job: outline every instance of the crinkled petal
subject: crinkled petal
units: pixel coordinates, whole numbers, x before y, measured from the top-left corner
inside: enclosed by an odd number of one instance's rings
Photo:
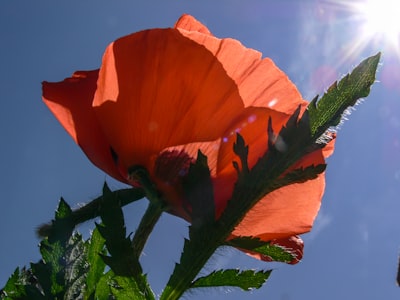
[[[125,182],[125,178],[121,176],[113,160],[111,153],[110,148],[100,127],[92,107],[93,98],[96,88],[96,83],[98,75],[98,69],[91,71],[79,71],[74,73],[72,77],[56,83],[43,82],[43,98],[44,102],[75,141],[79,145],[90,160],[95,165],[116,179]]]
[[[284,238],[309,231],[318,212],[325,185],[324,174],[320,174],[316,179],[297,184],[290,184],[268,194],[253,207],[234,231],[235,236],[257,236],[267,240],[279,238]],[[222,213],[233,192],[234,185],[237,180],[237,173],[231,162],[240,160],[232,151],[233,144],[236,140],[236,132],[240,133],[249,147],[248,160],[249,167],[252,168],[257,162],[268,150],[268,121],[271,117],[273,130],[277,134],[290,116],[267,108],[258,108],[250,107],[245,109],[247,113],[242,116],[242,120],[238,120],[232,132],[225,135],[222,142],[218,159],[217,175],[213,180],[217,213],[217,217]],[[304,168],[326,163],[324,155],[330,152],[319,149],[306,155],[291,167],[288,171],[300,168]],[[285,144],[282,140],[278,146],[284,150]]]
[[[310,180],[303,183],[293,184],[285,186],[268,194],[262,199],[248,212],[243,220],[235,229],[233,234],[239,236],[256,236],[261,238],[266,241],[274,239],[286,238],[293,235],[309,232],[319,210],[325,184],[324,174],[320,174],[316,179]]]
[[[234,118],[243,111],[243,103],[235,83],[226,73],[220,62],[204,47],[185,37],[177,29],[154,29],[136,33],[117,40],[108,47],[104,55],[94,102],[94,107],[102,128],[108,140],[125,166],[140,164],[151,169],[150,159],[165,148],[195,142],[211,141],[220,137]]]
[[[208,35],[212,35],[208,28],[192,16],[187,14],[183,14],[176,23],[174,27],[174,28],[183,29],[187,31],[193,31]]]
[[[239,41],[230,38],[220,39],[215,37],[210,34],[207,28],[191,16],[183,15],[176,26],[184,35],[207,48],[221,63],[230,77],[235,81],[238,86],[240,95],[242,98],[246,107],[251,106],[268,107],[278,111],[291,114],[296,109],[299,102],[303,101],[301,96],[295,85],[289,80],[288,76],[277,67],[270,58],[266,58],[262,59],[262,54],[258,51],[243,46]]]

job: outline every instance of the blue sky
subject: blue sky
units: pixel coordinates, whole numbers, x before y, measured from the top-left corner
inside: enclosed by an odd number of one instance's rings
[[[203,299],[206,294],[213,299],[364,299],[399,299],[400,289],[395,285],[396,267],[400,244],[400,88],[399,55],[382,41],[367,40],[360,32],[361,22],[353,16],[357,13],[342,10],[323,1],[278,1],[252,0],[186,1],[170,0],[141,2],[124,0],[116,1],[95,0],[77,1],[25,1],[0,1],[0,87],[3,105],[0,114],[0,130],[1,134],[0,163],[2,171],[0,177],[1,198],[0,237],[0,287],[4,284],[15,268],[39,260],[38,241],[34,233],[36,226],[52,218],[60,195],[74,206],[98,196],[105,179],[112,189],[123,188],[122,184],[114,181],[91,164],[41,101],[41,81],[61,81],[77,70],[88,70],[98,68],[106,45],[117,38],[129,33],[148,28],[172,26],[182,13],[190,13],[204,23],[217,37],[232,37],[272,58],[288,75],[307,99],[323,92],[334,79],[343,76],[364,58],[382,50],[384,54],[377,80],[368,99],[357,107],[339,131],[334,155],[328,161],[327,186],[321,210],[312,232],[303,236],[305,243],[305,254],[302,263],[294,266],[262,263],[232,249],[220,250],[207,265],[206,270],[225,267],[256,268],[275,268],[271,278],[262,289],[249,293],[231,289],[216,289],[191,293],[189,299]],[[156,292],[160,292],[178,258],[187,229],[184,221],[171,216],[164,215],[149,242],[141,261]],[[133,230],[147,202],[143,201],[126,209],[129,230]],[[79,229],[87,235],[91,226],[90,222]]]

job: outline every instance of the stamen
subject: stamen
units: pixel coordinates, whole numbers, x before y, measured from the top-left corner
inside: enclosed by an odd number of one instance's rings
[[[154,171],[154,175],[168,184],[173,185],[179,182],[183,177],[187,175],[190,165],[190,164],[195,162],[194,158],[190,156],[184,151],[172,150],[172,151],[168,150],[159,154],[155,162]]]

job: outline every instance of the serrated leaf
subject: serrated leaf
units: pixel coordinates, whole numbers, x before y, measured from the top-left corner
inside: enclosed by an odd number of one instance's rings
[[[250,237],[239,237],[230,240],[226,242],[226,245],[246,250],[253,252],[258,253],[264,256],[268,256],[272,261],[290,263],[295,259],[294,255],[289,251],[283,247],[263,241],[258,238]]]
[[[305,168],[300,168],[292,170],[286,174],[281,178],[278,178],[274,183],[274,189],[277,189],[284,186],[296,183],[301,183],[317,178],[318,175],[324,172],[326,168],[326,164],[320,164],[315,166],[313,165],[309,166]]]
[[[142,273],[142,268],[139,262],[129,237],[126,237],[126,230],[122,208],[121,208],[118,197],[110,191],[107,185],[105,183],[103,190],[103,201],[100,210],[100,215],[103,223],[96,226],[99,232],[105,240],[106,247],[110,255],[100,255],[105,264],[109,266],[115,275],[129,278],[148,299],[154,299],[154,295],[150,288],[146,278]]]
[[[215,216],[215,209],[213,189],[210,173],[207,162],[207,157],[199,150],[196,162],[190,165],[187,176],[185,176],[183,183],[184,195],[185,195],[184,199],[188,200],[189,207],[189,211],[191,211],[192,225],[194,227],[199,227],[206,223],[210,223],[214,222]]]
[[[48,295],[56,296],[60,297],[65,290],[64,273],[64,269],[66,264],[64,255],[66,248],[58,241],[54,243],[50,244],[47,240],[43,240],[40,245],[40,251],[43,258],[43,262],[37,265],[36,271],[40,271],[39,283],[46,286],[46,288]],[[50,291],[47,286],[50,282]],[[32,271],[36,269],[32,267]],[[43,277],[48,276],[48,279]],[[36,275],[36,272],[33,273]]]
[[[125,238],[126,234],[126,230],[123,213],[122,209],[120,205],[120,201],[116,195],[111,192],[106,183],[104,183],[103,190],[103,202],[100,208],[100,215],[103,224],[107,229],[107,231],[111,234],[105,239],[109,241],[112,240],[120,240]],[[107,247],[111,246],[108,243]],[[103,232],[99,232],[103,235]]]
[[[87,269],[84,244],[81,236],[77,234],[72,235],[73,227],[70,217],[72,212],[68,204],[62,198],[58,206],[53,223],[53,228],[50,235],[40,242],[40,252],[42,256],[42,260],[37,263],[31,263],[31,269],[32,273],[37,280],[37,283],[46,298],[55,298],[74,299],[78,298],[82,291],[82,287],[81,282],[83,285]],[[27,293],[36,293],[33,285],[26,285]]]
[[[100,207],[103,202],[103,196],[101,196],[96,198],[90,202],[81,207],[77,209],[72,211],[71,215],[67,218],[71,223],[73,227],[88,220],[93,219],[99,216]],[[143,198],[145,196],[143,189],[139,188],[131,188],[127,189],[123,189],[112,192],[114,195],[120,199],[121,206],[124,206],[128,204]],[[50,236],[55,229],[53,227],[54,220],[49,223],[40,225],[37,229],[38,236],[42,237],[46,237]]]
[[[56,211],[55,218],[58,219],[64,219],[68,217],[72,214],[72,211],[70,207],[67,203],[63,198],[61,198],[57,209]]]
[[[239,167],[237,163],[238,162],[233,162],[234,164],[235,169],[237,170],[239,174],[244,173],[248,173],[249,171],[248,163],[247,161],[249,148],[248,145],[246,145],[244,140],[242,136],[238,133],[237,132],[236,138],[237,136],[236,141],[233,146],[233,150],[236,155],[240,158],[242,166],[241,170],[239,172]]]
[[[89,267],[87,263],[87,250],[80,234],[74,234],[71,238],[68,244],[67,250],[65,254],[66,265],[65,269],[64,278],[66,289],[64,299],[82,299],[85,285],[86,277]]]
[[[44,260],[41,260],[37,263],[31,263],[30,268],[32,272],[37,279],[39,284],[45,295],[51,295],[52,293],[52,287],[51,272],[47,267],[43,261]]]
[[[104,239],[96,228],[92,233],[90,240],[88,242],[87,249],[88,247],[87,254],[87,262],[90,266],[87,274],[86,281],[86,289],[84,299],[86,300],[90,299],[91,295],[95,292],[97,284],[102,276],[104,272],[106,265],[100,256],[100,254],[105,254],[104,248],[105,244]]]
[[[314,137],[320,137],[330,126],[337,126],[341,120],[343,114],[348,107],[355,105],[358,99],[368,96],[371,86],[375,81],[375,75],[381,54],[379,53],[374,56],[369,57],[360,63],[352,72],[341,79],[338,83],[336,82],[330,87],[319,101],[317,97],[312,100],[308,106],[307,110],[309,119],[311,132]]]
[[[95,289],[94,299],[126,299],[143,300],[152,299],[143,294],[138,288],[136,283],[133,278],[121,276],[116,276],[111,269],[106,274],[102,275],[97,284],[96,291]]]
[[[266,282],[270,275],[272,271],[270,270],[264,271],[260,271],[248,270],[242,271],[235,269],[229,269],[227,270],[221,270],[213,272],[207,276],[198,278],[192,285],[191,288],[210,287],[218,287],[227,286],[238,287],[243,290],[247,291],[260,288]]]
[[[133,278],[129,277],[120,276],[116,276],[112,278],[111,282],[109,282],[111,290],[111,292],[116,298],[117,299],[123,299],[144,300],[148,299],[138,288],[136,282]]]
[[[0,290],[0,298],[3,299],[10,299],[21,298],[26,295],[24,291],[24,289],[20,282],[20,273],[19,268],[16,268],[16,269],[12,275],[11,275],[6,283],[6,284],[2,290]]]
[[[109,271],[105,274],[102,275],[99,279],[98,283],[97,283],[93,299],[114,299],[114,298],[111,293],[111,288],[109,284],[110,281],[113,276],[115,276],[111,269],[110,271]]]
[[[57,209],[55,214],[55,218],[52,222],[52,230],[50,231],[47,239],[50,244],[58,242],[65,245],[71,236],[74,228],[74,225],[70,217],[72,212],[70,207],[63,198],[61,198]]]

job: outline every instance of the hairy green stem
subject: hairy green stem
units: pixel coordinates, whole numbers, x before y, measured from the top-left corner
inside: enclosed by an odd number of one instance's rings
[[[192,265],[188,268],[181,268],[179,272],[177,272],[174,281],[170,280],[170,281],[165,288],[159,300],[175,300],[180,298],[191,286],[193,281],[207,262],[216,250],[220,244],[219,242],[217,243],[206,243],[201,251],[197,251],[197,255],[193,257]]]
[[[145,193],[146,198],[149,200],[149,205],[136,231],[132,241],[132,245],[134,250],[134,254],[139,258],[141,253],[142,252],[147,241],[149,236],[153,230],[161,215],[165,210],[166,205],[156,188],[154,184],[149,177],[147,170],[141,167],[136,167],[130,170],[130,176],[138,181],[142,187]]]
[[[164,210],[164,206],[160,203],[150,202],[148,207],[143,217],[142,218],[137,230],[136,231],[132,241],[132,245],[134,250],[134,254],[139,258],[140,255],[143,250],[148,238],[155,226]]]
[[[95,218],[99,216],[100,206],[103,200],[103,196],[99,196],[90,202],[79,208],[73,211],[70,217],[69,217],[74,225],[74,227],[79,224]],[[141,199],[145,197],[145,193],[143,189],[139,188],[131,188],[127,189],[120,189],[111,193],[120,199],[121,207]],[[53,230],[53,221],[49,222],[50,223],[43,224],[38,227],[36,232],[39,237],[46,237],[50,235]]]

